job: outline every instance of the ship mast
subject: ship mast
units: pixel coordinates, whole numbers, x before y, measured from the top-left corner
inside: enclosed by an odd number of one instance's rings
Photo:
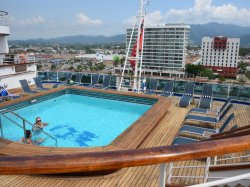
[[[127,48],[127,52],[125,61],[119,86],[118,90],[120,91],[124,80],[124,76],[128,60],[129,62],[130,60],[130,65],[132,68],[134,72],[133,85],[133,91],[140,92],[141,85],[141,81],[142,61],[143,52],[144,34],[144,25],[145,13],[145,9],[148,4],[149,0],[139,0],[139,12],[134,24],[130,38],[129,44]],[[134,32],[134,30],[137,30],[137,39],[133,47],[131,54],[129,54],[130,49]]]

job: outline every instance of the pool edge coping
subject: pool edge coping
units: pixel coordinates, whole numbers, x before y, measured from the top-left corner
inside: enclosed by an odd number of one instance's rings
[[[167,113],[171,103],[170,100],[164,97],[160,96],[140,94],[135,93],[119,92],[112,90],[104,90],[93,88],[88,88],[80,86],[61,86],[61,87],[45,91],[30,95],[17,99],[2,103],[0,105],[1,108],[16,104],[20,102],[28,101],[34,99],[38,97],[47,95],[51,93],[55,93],[61,91],[69,89],[75,89],[106,93],[107,94],[113,94],[137,97],[141,98],[156,99],[158,100],[152,107],[133,123],[125,130],[119,135],[109,144],[105,146],[92,147],[86,148],[80,148],[50,147],[43,146],[39,147],[38,146],[22,144],[24,146],[29,146],[33,147],[33,146],[41,151],[41,149],[46,149],[45,154],[49,152],[53,152],[53,154],[56,154],[55,148],[60,152],[66,154],[70,153],[75,150],[78,152],[80,150],[84,152],[88,152],[103,151],[107,151],[117,149],[137,149],[137,146],[143,142],[141,141],[136,145],[134,143],[132,147],[129,143],[133,137],[139,141],[137,135],[134,130],[136,130],[141,133],[145,133],[145,136],[141,135],[140,139],[144,140],[150,133],[153,128],[159,123],[163,116]],[[20,142],[13,142],[10,144],[16,144],[20,145]],[[145,125],[143,124],[148,120],[151,122]],[[122,141],[126,139],[126,142]],[[125,135],[130,135],[128,136]]]

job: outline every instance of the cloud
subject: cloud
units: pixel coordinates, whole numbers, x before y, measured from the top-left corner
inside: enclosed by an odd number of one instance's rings
[[[87,16],[83,13],[82,12],[76,15],[77,19],[77,24],[86,25],[101,25],[102,23],[102,21],[98,19],[92,19]]]
[[[177,23],[198,24],[202,24],[210,22],[215,22],[235,24],[243,26],[250,26],[250,19],[245,19],[250,17],[250,8],[238,8],[231,3],[227,4],[223,4],[219,6],[213,6],[213,0],[194,0],[194,6],[184,9],[171,9],[163,13],[163,12],[159,11],[155,11],[146,15],[145,25],[162,25],[168,23]],[[124,21],[124,24],[132,25],[132,18]]]
[[[228,23],[241,25],[245,26],[249,26],[250,24],[250,19],[247,20],[243,18],[250,17],[250,9],[248,9],[244,8],[240,9],[233,5],[229,3],[230,4],[225,4],[218,6],[212,6],[213,0],[195,0],[194,7],[189,8],[180,10],[172,9],[166,12],[164,16],[166,20],[170,20],[176,22],[176,21],[180,22],[191,23],[200,23],[215,22]]]
[[[44,18],[41,16],[34,16],[36,17],[27,18],[23,20],[19,20],[18,22],[23,25],[33,25],[42,24],[46,22]]]

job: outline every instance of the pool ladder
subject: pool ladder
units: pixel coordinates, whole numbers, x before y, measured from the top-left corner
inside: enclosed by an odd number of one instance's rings
[[[11,110],[6,109],[2,109],[1,111],[0,109],[0,130],[1,138],[5,138],[3,136],[3,131],[2,122],[1,118],[3,117],[7,119],[14,124],[19,127],[23,129],[24,135],[24,137],[26,137],[25,135],[26,127],[27,123],[29,126],[30,124],[32,128],[34,125],[30,122],[25,119],[16,113]],[[6,115],[8,113],[10,113],[21,120],[22,122],[21,126],[20,124],[19,124],[15,121]],[[56,138],[48,133],[42,130],[41,129],[41,133],[42,133],[46,135],[55,141],[55,145],[57,148],[57,138]]]

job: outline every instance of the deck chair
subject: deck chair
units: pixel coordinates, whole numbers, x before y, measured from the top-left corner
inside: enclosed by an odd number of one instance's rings
[[[75,80],[74,85],[81,85],[82,83],[81,82],[83,74],[81,73],[77,73]]]
[[[172,145],[185,144],[193,143],[200,142],[200,140],[190,138],[184,137],[179,137],[179,136],[175,138],[172,144]]]
[[[174,82],[172,81],[167,81],[165,84],[163,93],[161,94],[162,96],[169,97],[173,95],[173,88]]]
[[[42,84],[41,79],[38,77],[34,77],[36,78],[33,78],[37,88],[40,90],[50,90],[48,88],[44,88]]]
[[[99,80],[99,76],[100,78],[99,74],[92,74],[91,77],[91,84],[86,87],[94,87],[98,84]]]
[[[157,83],[158,81],[154,79],[150,79],[149,89],[146,91],[146,94],[156,94],[157,87]]]
[[[199,108],[193,108],[189,111],[188,116],[190,113],[194,113],[207,114],[218,114],[222,112],[225,108],[231,101],[230,97],[223,105],[220,109],[216,110],[203,109]]]
[[[224,131],[226,128],[234,118],[234,113],[232,113],[224,122],[222,126],[218,129],[215,130],[215,129],[204,128],[202,127],[187,125],[183,125],[179,131],[179,133],[186,133],[193,134],[201,136],[203,136],[205,132],[216,133],[220,133],[224,132]],[[235,127],[236,126],[232,127],[235,128]]]
[[[3,102],[8,100],[20,98],[21,96],[13,94],[10,94],[4,87],[0,87],[0,102]]]
[[[109,89],[113,89],[116,90],[117,88],[117,84],[116,79],[117,81],[116,77],[112,76],[110,78],[110,84]]]
[[[104,89],[108,89],[110,86],[111,76],[109,75],[105,75],[104,78],[102,88]]]
[[[225,109],[224,111],[219,114],[219,115],[215,117],[205,116],[192,115],[188,115],[186,116],[184,121],[190,121],[203,122],[207,123],[216,124],[220,122],[225,116],[228,112],[233,106],[233,104],[229,104]]]
[[[192,98],[193,98],[194,86],[195,85],[192,81],[191,83],[186,83],[185,88],[185,89],[184,93],[179,102],[179,106],[181,107],[185,107],[189,106]]]
[[[24,80],[19,80],[20,83],[22,88],[25,93],[38,93],[38,92],[31,90],[28,83],[26,79],[22,79]]]
[[[72,77],[72,73],[67,73],[65,79],[65,81],[63,82],[57,83],[53,85],[53,88],[57,88],[63,85],[67,85],[70,81]]]
[[[198,108],[206,109],[210,109],[211,108],[212,98],[212,84],[204,84],[203,87],[202,96],[199,102]]]

